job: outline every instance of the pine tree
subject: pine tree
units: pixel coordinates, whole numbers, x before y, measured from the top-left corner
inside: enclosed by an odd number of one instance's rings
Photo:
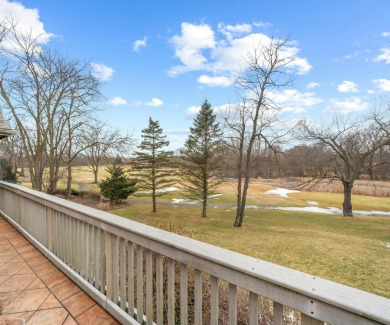
[[[153,208],[151,212],[156,212],[156,198],[164,194],[163,189],[175,184],[175,172],[170,167],[172,160],[173,151],[164,150],[163,148],[169,145],[169,141],[166,140],[166,136],[162,135],[163,130],[160,126],[158,121],[153,121],[150,117],[148,127],[142,130],[142,143],[137,147],[141,150],[135,152],[135,157],[132,163],[132,168],[136,171],[135,175],[139,183],[139,189],[147,190],[151,192]]]
[[[110,200],[110,204],[111,206],[118,201],[127,199],[128,196],[132,194],[137,190],[135,186],[137,182],[135,179],[131,179],[126,176],[123,168],[118,164],[114,162],[113,166],[108,166],[106,169],[111,176],[105,179],[106,180],[101,181],[99,185],[102,195]]]
[[[182,174],[183,180],[182,184],[187,191],[189,197],[202,200],[203,206],[202,217],[206,217],[207,203],[210,196],[216,194],[215,189],[220,183],[220,179],[217,178],[217,173],[222,163],[221,140],[220,142],[221,132],[218,122],[216,124],[216,117],[209,102],[205,100],[201,107],[200,111],[197,115],[194,121],[193,127],[190,128],[190,134],[185,143],[185,147],[182,152]]]

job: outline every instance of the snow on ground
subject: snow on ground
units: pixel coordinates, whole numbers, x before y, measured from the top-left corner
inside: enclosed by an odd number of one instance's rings
[[[264,193],[267,194],[278,195],[279,197],[288,198],[288,194],[291,193],[300,192],[296,190],[291,190],[283,188],[275,188],[277,189],[270,190]]]
[[[388,243],[385,243],[385,246],[388,248],[390,248],[390,242],[386,242]]]
[[[180,203],[191,204],[195,204],[199,203],[199,201],[193,200],[184,199],[172,198],[171,202],[174,203]]]
[[[156,192],[161,193],[177,191],[180,189],[176,187],[168,187],[166,188],[156,190]],[[142,191],[136,193],[143,194],[148,194],[152,193],[151,189],[150,191]]]
[[[223,195],[221,194],[216,194],[208,196],[208,199],[217,198]]]
[[[311,206],[312,207],[275,207],[265,206],[267,207],[261,206],[249,205],[245,208],[252,209],[258,209],[279,210],[290,211],[311,212],[315,213],[336,214],[342,214],[342,209],[341,209],[335,207],[331,207],[323,208]],[[353,214],[355,215],[368,216],[386,216],[390,217],[390,212],[377,211],[371,210],[372,211],[353,210]]]
[[[320,204],[318,202],[314,201],[306,201],[308,204],[313,206],[317,206]]]
[[[192,200],[181,198],[172,198],[171,201],[173,203],[177,203],[194,204],[200,203],[203,201],[199,200]],[[216,194],[208,197],[208,199],[217,198],[223,195],[221,194]]]
[[[334,207],[329,207],[325,208],[315,207],[311,206],[313,207],[277,207],[275,208],[279,210],[292,211],[311,212],[317,213],[334,214],[338,214],[342,213],[342,210],[338,208]]]
[[[343,213],[342,209],[334,207],[321,208],[319,207],[278,207],[279,210],[297,211],[308,212],[322,213],[331,214],[341,214]],[[353,214],[355,215],[368,216],[389,216],[390,218],[390,212],[377,211],[371,210],[372,211],[353,210]]]

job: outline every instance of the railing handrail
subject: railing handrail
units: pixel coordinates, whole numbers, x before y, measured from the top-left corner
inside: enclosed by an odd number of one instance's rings
[[[281,288],[309,297],[315,300],[361,316],[374,321],[390,325],[390,299],[347,286],[299,271],[261,260],[172,233],[98,210],[53,196],[14,184],[0,182],[0,186],[8,189],[30,199],[50,207],[61,207],[71,211],[80,218],[85,217],[91,218],[100,223],[101,229],[118,228],[130,233],[176,249],[221,266],[239,272]]]

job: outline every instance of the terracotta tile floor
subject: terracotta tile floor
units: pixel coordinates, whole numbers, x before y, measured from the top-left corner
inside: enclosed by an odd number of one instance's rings
[[[91,324],[95,325],[104,324],[120,324],[58,269],[4,219],[0,216],[0,325],[17,325],[21,324],[54,325]]]

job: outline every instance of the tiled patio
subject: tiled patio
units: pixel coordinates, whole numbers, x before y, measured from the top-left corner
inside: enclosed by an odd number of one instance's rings
[[[50,325],[91,324],[95,325],[104,324],[119,324],[118,322],[77,286],[45,257],[14,228],[0,216],[0,325],[16,325],[23,324]]]

